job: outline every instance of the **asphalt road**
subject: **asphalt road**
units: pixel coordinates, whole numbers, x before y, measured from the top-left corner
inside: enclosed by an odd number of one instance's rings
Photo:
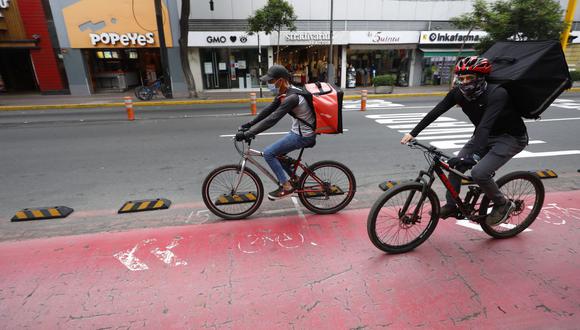
[[[206,174],[217,166],[240,161],[230,138],[222,135],[233,134],[239,125],[249,120],[249,105],[232,104],[164,108],[154,107],[136,109],[136,122],[127,121],[124,109],[94,109],[6,112],[0,112],[0,240],[16,239],[121,230],[140,227],[166,226],[217,221],[201,203],[201,184]],[[377,184],[386,179],[410,179],[426,165],[422,154],[398,143],[403,132],[436,103],[439,98],[407,98],[369,101],[369,109],[365,112],[357,111],[358,103],[345,100],[344,126],[348,130],[341,136],[319,136],[316,148],[305,153],[305,160],[310,163],[324,159],[333,159],[344,163],[352,169],[357,179],[358,191],[350,208],[369,207],[380,194]],[[527,123],[532,143],[521,156],[507,164],[498,175],[521,169],[530,170],[553,169],[560,175],[559,179],[545,182],[549,190],[570,190],[580,188],[580,131],[580,94],[569,93],[561,96],[539,121]],[[459,109],[451,109],[439,128],[424,135],[428,141],[450,153],[458,150],[470,129],[465,115]],[[19,209],[56,205],[70,206],[76,210],[68,219],[11,224],[9,220]],[[173,203],[171,210],[118,216],[116,212],[125,201],[158,197],[169,198]],[[257,216],[282,215],[296,212],[295,206],[289,199],[276,202],[265,201]],[[276,134],[259,136],[253,146],[260,150],[281,136]],[[290,119],[286,118],[269,131],[282,134],[288,130]],[[276,188],[272,183],[265,182],[266,191]]]

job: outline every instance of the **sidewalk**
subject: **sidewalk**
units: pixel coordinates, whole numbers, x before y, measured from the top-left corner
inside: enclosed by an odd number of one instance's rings
[[[144,106],[175,105],[217,103],[238,103],[249,102],[249,93],[255,92],[258,98],[260,98],[259,89],[251,89],[243,90],[236,89],[226,91],[222,90],[216,91],[211,90],[200,92],[199,98],[193,98],[177,97],[172,99],[156,98],[151,101],[145,102],[136,100],[133,89],[122,93],[100,93],[89,96],[51,95],[42,95],[38,93],[4,94],[0,94],[0,111],[5,110],[17,110],[77,107],[82,107],[86,108],[93,107],[122,106],[125,96],[131,96],[136,105]],[[421,96],[436,95],[442,95],[448,91],[448,86],[438,86],[402,87],[395,87],[393,93],[389,94],[380,94],[381,97]],[[369,97],[378,96],[374,94],[374,88],[370,86],[366,88],[349,88],[344,90],[346,97],[358,97],[363,89],[368,90]],[[263,98],[257,102],[270,102],[271,98],[271,93],[265,88],[263,88]]]

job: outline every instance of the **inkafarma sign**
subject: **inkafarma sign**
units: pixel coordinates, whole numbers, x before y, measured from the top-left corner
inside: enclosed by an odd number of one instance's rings
[[[69,0],[60,2],[68,36],[68,40],[71,48],[124,48],[159,47],[157,26],[155,12],[154,1],[114,0]],[[163,5],[162,9],[166,44],[169,48],[173,46],[169,15],[167,9],[164,5],[166,1],[161,1]]]
[[[487,33],[483,31],[422,31],[420,38],[420,44],[463,44],[461,43],[471,44],[478,43],[480,39],[487,35]]]

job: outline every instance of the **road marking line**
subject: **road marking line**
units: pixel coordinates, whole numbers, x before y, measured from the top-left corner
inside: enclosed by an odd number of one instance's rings
[[[290,132],[264,132],[266,133],[262,133],[258,134],[258,136],[275,135],[285,135],[289,133]],[[225,134],[223,135],[219,135],[219,137],[235,137],[235,134]],[[349,129],[343,129],[344,133],[345,132],[349,131]]]
[[[456,224],[461,226],[483,232],[483,230],[480,225],[467,220],[456,220]],[[502,224],[498,226],[508,229],[512,229],[516,226],[512,224]],[[527,228],[522,232],[528,232],[532,231],[532,229]]]

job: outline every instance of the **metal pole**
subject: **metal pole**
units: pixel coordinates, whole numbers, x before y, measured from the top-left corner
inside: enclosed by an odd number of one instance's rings
[[[329,56],[327,68],[327,82],[330,83],[334,83],[334,75],[333,54],[333,0],[331,0],[330,13],[330,43]]]
[[[258,43],[258,76],[259,88],[260,98],[264,97],[263,96],[262,91],[262,84],[260,78],[262,77],[261,62],[261,54],[260,35],[258,31],[257,35]]]
[[[574,17],[576,6],[576,0],[569,0],[565,18],[566,28],[564,32],[562,33],[561,38],[561,42],[563,50],[565,51],[567,47],[569,35],[572,28],[572,25]]]
[[[163,19],[163,15],[161,3],[161,0],[154,0],[157,26],[159,41],[161,60],[162,69],[163,75],[163,81],[165,85],[166,90],[165,95],[166,98],[173,98],[171,87],[171,82],[169,68],[169,64],[166,44],[164,32]]]

